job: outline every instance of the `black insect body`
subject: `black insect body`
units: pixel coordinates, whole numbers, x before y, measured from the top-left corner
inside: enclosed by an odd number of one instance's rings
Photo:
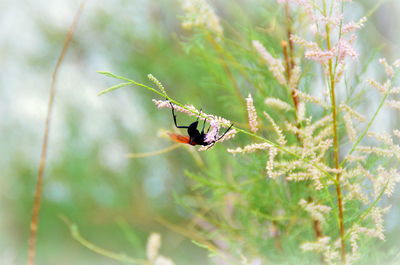
[[[205,119],[200,133],[197,128],[199,121],[199,115],[196,121],[192,123],[188,126],[180,126],[177,124],[176,117],[174,110],[174,107],[172,103],[170,103],[171,106],[174,123],[177,128],[183,129],[187,129],[188,136],[181,135],[177,134],[170,134],[170,137],[177,142],[189,144],[194,146],[195,145],[207,146],[211,147],[218,141],[224,137],[228,131],[232,128],[233,124],[220,136],[218,136],[218,130],[214,138],[210,141],[206,141],[211,125],[208,127],[207,132],[204,132],[206,120]]]

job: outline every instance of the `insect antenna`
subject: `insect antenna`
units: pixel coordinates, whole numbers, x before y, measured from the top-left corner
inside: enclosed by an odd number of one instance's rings
[[[231,124],[229,128],[219,137],[217,141],[218,141],[224,137],[228,132],[229,131],[230,131],[234,124]]]
[[[199,121],[200,116],[202,112],[202,107],[200,110],[196,121]]]

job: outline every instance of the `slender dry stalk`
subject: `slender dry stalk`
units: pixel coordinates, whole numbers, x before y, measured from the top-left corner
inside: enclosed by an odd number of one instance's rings
[[[291,76],[291,71],[292,69],[289,56],[288,47],[288,43],[286,41],[282,41],[281,44],[284,57],[285,61],[286,75],[287,81],[289,81]]]
[[[71,41],[84,6],[84,3],[82,3],[79,8],[75,16],[67,34],[62,50],[58,59],[52,75],[46,120],[39,165],[38,171],[37,182],[36,184],[34,198],[32,214],[30,225],[30,234],[28,244],[28,254],[27,265],[33,265],[35,262],[36,247],[37,235],[39,220],[40,209],[41,205],[41,200],[43,185],[43,178],[46,165],[47,152],[48,146],[51,119],[56,91],[56,83],[59,69],[62,63]]]
[[[292,40],[291,41],[292,29],[292,18],[290,12],[289,2],[286,2],[285,7],[285,12],[287,23],[287,36],[289,43],[289,48],[290,66],[292,70],[295,66],[294,55],[294,44]]]
[[[282,45],[286,63],[287,78],[288,82],[288,84],[291,78],[291,73],[295,66],[294,53],[294,44],[292,40],[291,41],[292,29],[292,17],[291,17],[289,4],[287,1],[285,5],[286,26],[286,30],[288,42],[282,42]],[[292,89],[291,94],[296,110],[298,109],[298,105],[299,103],[298,98],[294,90],[295,89]]]
[[[324,236],[321,225],[321,221],[320,221],[316,219],[312,219],[312,224],[315,236],[317,240],[324,237]],[[320,258],[321,264],[325,264],[325,260],[323,255],[321,253]],[[313,198],[311,197],[309,197],[308,200],[308,202],[313,202]]]
[[[289,84],[290,80],[291,80],[292,72],[294,65],[295,64],[291,62],[293,61],[290,57],[290,49],[288,48],[288,44],[286,41],[282,41],[281,44],[285,62],[285,67],[287,83]],[[299,100],[294,88],[289,88],[293,103],[295,109],[297,114],[297,112],[299,103]]]
[[[287,36],[288,42],[284,41],[283,40],[281,44],[285,61],[286,67],[286,75],[288,84],[291,79],[292,70],[295,66],[294,53],[294,44],[291,39],[292,31],[292,19],[291,17],[289,4],[287,1],[285,5],[286,26]],[[320,220],[312,219],[312,225],[315,235],[317,239],[324,237],[322,229]],[[294,106],[297,113],[299,103],[299,99],[296,92],[294,88],[291,88],[291,94]],[[297,139],[301,144],[301,139],[298,134],[296,134]],[[324,263],[324,258],[321,254],[321,263]],[[311,196],[309,199],[310,202],[314,200]],[[297,121],[297,127],[300,128],[300,125]]]

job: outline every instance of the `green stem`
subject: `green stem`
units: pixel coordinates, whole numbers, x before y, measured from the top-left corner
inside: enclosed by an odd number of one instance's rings
[[[82,245],[92,251],[101,255],[120,262],[141,265],[150,265],[152,264],[148,261],[141,259],[133,258],[121,253],[116,253],[100,247],[92,243],[83,237],[80,234],[77,226],[69,221],[66,217],[62,216],[60,216],[61,220],[68,226],[72,237]]]
[[[370,206],[366,209],[357,217],[357,222],[356,220],[355,224],[359,224],[360,223],[368,216],[370,212],[378,203],[381,199],[385,192],[389,181],[386,181],[385,185],[382,189],[378,196],[377,197]],[[345,236],[345,238],[347,238],[352,234],[348,231]]]
[[[333,154],[334,158],[334,162],[335,168],[339,171],[340,167],[339,158],[340,149],[339,142],[339,138],[337,124],[337,111],[335,89],[335,75],[333,67],[333,59],[330,59],[328,63],[329,71],[330,91],[332,110],[333,125],[334,147]],[[341,242],[341,260],[343,264],[346,264],[346,254],[345,235],[344,218],[343,199],[341,187],[340,182],[341,175],[338,171],[336,174],[336,180],[335,187],[336,185],[337,203],[339,215],[339,231]],[[327,50],[331,50],[330,28],[328,23],[325,26],[326,36]],[[324,0],[324,12],[326,16],[326,4]]]
[[[390,93],[390,89],[389,88],[386,92],[372,118],[369,122],[367,126],[363,131],[354,144],[349,152],[341,163],[340,166],[342,167],[347,160],[350,155],[354,152],[359,144],[363,139],[368,132],[369,130],[376,118],[383,106],[386,100]]]

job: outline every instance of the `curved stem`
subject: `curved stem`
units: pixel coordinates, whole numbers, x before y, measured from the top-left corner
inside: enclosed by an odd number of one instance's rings
[[[391,89],[389,89],[386,92],[372,118],[367,125],[367,126],[360,135],[357,139],[356,141],[349,152],[343,160],[340,165],[342,167],[347,160],[350,155],[354,152],[359,144],[363,139],[368,132],[369,130],[376,118],[383,106],[386,100],[390,93]]]
[[[36,248],[38,229],[43,187],[43,180],[46,167],[48,146],[49,144],[50,129],[56,92],[56,86],[59,70],[61,66],[72,39],[80,17],[84,7],[84,2],[82,2],[77,11],[64,41],[63,47],[56,63],[52,76],[48,101],[46,118],[43,138],[39,165],[38,169],[37,180],[35,188],[34,198],[32,210],[32,214],[30,224],[30,232],[28,242],[28,252],[27,265],[35,265]]]
[[[128,256],[122,253],[116,253],[98,246],[94,244],[85,238],[81,235],[77,226],[69,221],[65,216],[59,216],[62,221],[67,225],[73,238],[77,241],[83,246],[96,253],[109,258],[120,262],[125,263],[140,265],[151,265],[151,262],[142,259],[134,258]]]

